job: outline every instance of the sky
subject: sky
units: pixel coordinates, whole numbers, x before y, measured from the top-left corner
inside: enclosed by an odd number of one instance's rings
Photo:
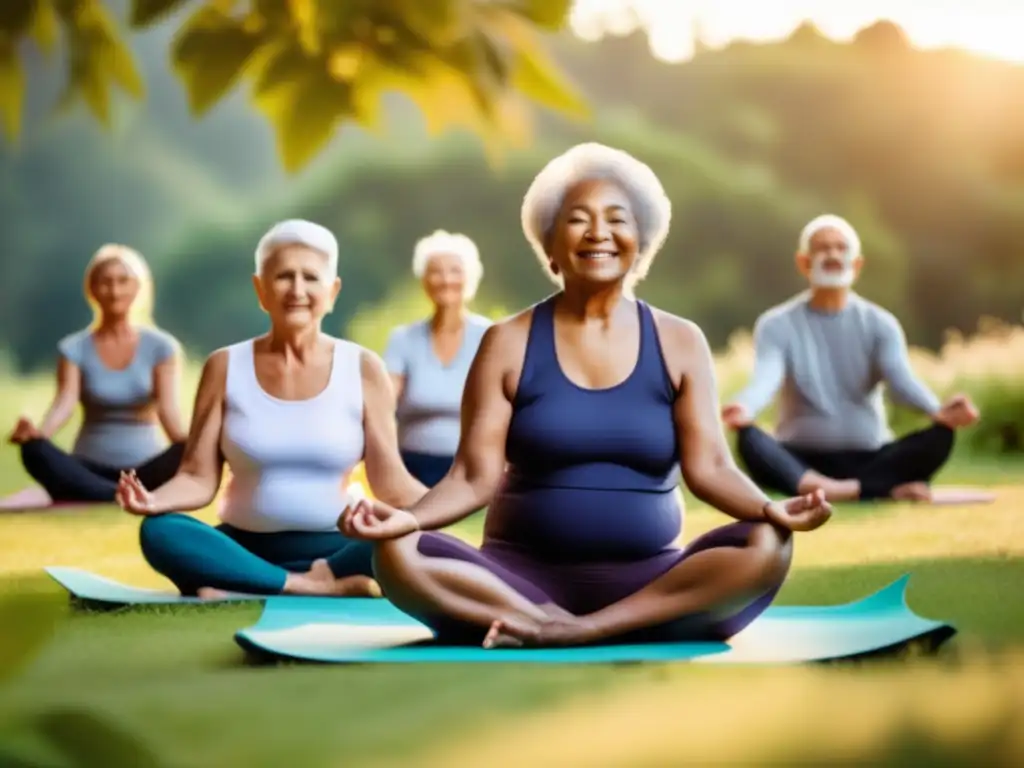
[[[896,22],[904,29],[913,45],[924,48],[959,47],[978,54],[1024,64],[1024,0],[819,0],[576,0],[572,15],[572,28],[581,38],[594,39],[606,32],[619,34],[631,31],[630,7],[647,31],[652,52],[656,57],[668,61],[684,61],[692,55],[695,22],[705,45],[716,48],[737,40],[764,42],[785,38],[802,22],[810,20],[826,35],[837,40],[848,40],[860,29],[884,18]]]

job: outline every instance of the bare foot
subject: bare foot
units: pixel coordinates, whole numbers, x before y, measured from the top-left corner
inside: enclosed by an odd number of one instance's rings
[[[308,572],[301,574],[288,574],[283,592],[287,594],[318,596],[353,597],[382,597],[382,591],[378,583],[371,577],[359,575],[339,578],[334,575],[325,560],[321,559],[313,562]]]
[[[492,624],[484,642],[484,648],[533,646],[536,647],[559,647],[581,645],[598,638],[595,629],[586,618],[575,616],[562,609],[555,611],[548,611],[548,616],[540,623],[521,617],[515,617],[499,619]]]
[[[928,484],[921,482],[912,482],[896,486],[890,493],[891,498],[899,501],[928,502],[932,502],[932,493]]]
[[[47,492],[42,487],[30,487],[0,499],[0,509],[11,510],[43,509],[52,505],[53,501]]]
[[[813,471],[809,471],[799,480],[798,491],[801,496],[822,489],[829,501],[853,501],[859,498],[861,489],[859,481],[852,479],[841,480],[828,477]]]
[[[504,621],[500,620],[496,620],[492,624],[482,644],[484,649],[492,649],[506,647],[518,648],[524,645],[523,641],[515,634],[508,632]]]
[[[203,600],[223,600],[228,599],[233,596],[233,593],[227,591],[209,587],[202,587],[197,590],[197,597]]]

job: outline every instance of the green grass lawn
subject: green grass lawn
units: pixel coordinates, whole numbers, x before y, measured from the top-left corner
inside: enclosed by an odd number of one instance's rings
[[[938,658],[831,667],[734,668],[679,665],[609,667],[409,666],[250,666],[231,636],[256,620],[259,606],[199,606],[70,614],[40,654],[14,678],[0,682],[0,738],[45,755],[48,749],[25,725],[27,719],[58,707],[81,707],[135,733],[168,765],[201,766],[539,765],[614,766],[862,762],[877,765],[1010,765],[1024,757],[1024,527],[1024,467],[958,458],[944,474],[943,482],[999,485],[1000,501],[991,506],[927,508],[898,505],[842,508],[826,528],[799,538],[792,575],[780,595],[780,603],[836,603],[860,597],[910,571],[909,603],[920,614],[953,622],[961,632]],[[79,566],[139,586],[168,586],[144,564],[137,546],[138,520],[112,509],[0,516],[0,596],[31,588],[61,596],[57,586],[38,576],[45,565]],[[19,386],[0,380],[6,422],[22,410],[39,413],[49,395],[48,382]],[[689,500],[685,540],[728,520]],[[0,493],[12,492],[27,483],[12,450],[0,451]],[[470,541],[480,537],[480,517],[466,521],[458,531]],[[11,629],[0,622],[0,654]],[[52,763],[116,767],[109,761],[59,763]]]
[[[993,723],[1013,724],[1014,734],[1024,730],[1024,603],[1019,596],[1024,577],[1024,539],[1020,517],[1024,487],[1003,483],[998,504],[974,507],[923,508],[898,505],[842,509],[825,529],[799,538],[793,573],[779,599],[784,603],[836,603],[865,595],[905,572],[913,573],[908,599],[917,613],[953,622],[962,632],[939,657],[850,667],[701,669],[684,665],[629,667],[392,666],[340,667],[297,665],[249,666],[231,634],[257,620],[259,606],[206,606],[72,613],[40,655],[0,690],[0,721],[7,739],[34,747],[22,718],[56,705],[73,705],[106,715],[135,733],[170,765],[308,766],[537,764],[580,765],[657,765],[726,760],[734,761],[863,759],[882,764],[910,764],[940,750],[945,765],[999,764],[997,748],[1024,756],[1024,744],[1004,744]],[[46,564],[76,565],[135,584],[158,586],[166,583],[146,568],[135,543],[138,521],[113,509],[0,516],[0,591],[40,588],[37,573]],[[686,540],[725,521],[724,517],[692,503],[687,513]],[[459,529],[471,541],[479,536],[479,518]],[[949,724],[971,721],[971,728],[949,728]]]

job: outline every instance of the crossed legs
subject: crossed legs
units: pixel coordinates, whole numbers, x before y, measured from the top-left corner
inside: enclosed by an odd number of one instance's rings
[[[565,584],[544,583],[543,566],[536,563],[526,576],[511,569],[498,553],[478,550],[445,534],[419,533],[377,544],[374,554],[374,572],[388,599],[435,630],[442,642],[549,645],[677,639],[725,639],[742,629],[769,605],[787,574],[792,554],[791,535],[765,523],[736,523],[709,532],[684,550],[662,553],[647,563],[621,563],[622,582],[609,585],[610,601],[591,603],[586,613],[572,613],[564,595]],[[563,591],[561,603],[548,593]]]
[[[786,446],[756,426],[749,426],[739,430],[737,446],[740,456],[752,479],[760,485],[790,495],[808,493],[820,488],[834,501],[867,500],[886,498],[910,500],[927,500],[930,496],[928,484],[949,458],[954,444],[954,432],[949,428],[937,425],[907,435],[874,451],[814,451]]]

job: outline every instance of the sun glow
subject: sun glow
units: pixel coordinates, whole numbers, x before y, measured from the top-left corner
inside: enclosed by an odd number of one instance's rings
[[[684,61],[693,55],[695,38],[705,46],[718,49],[734,41],[769,42],[785,38],[802,23],[809,20],[825,35],[840,42],[851,39],[859,30],[883,18],[901,25],[912,45],[921,48],[955,47],[985,56],[1024,64],[1024,3],[1019,0],[974,0],[969,3],[952,0],[772,0],[768,2],[753,0],[575,0],[571,21],[575,33],[586,39],[595,39],[606,33],[623,34],[640,27],[646,30],[653,55],[665,61]]]

